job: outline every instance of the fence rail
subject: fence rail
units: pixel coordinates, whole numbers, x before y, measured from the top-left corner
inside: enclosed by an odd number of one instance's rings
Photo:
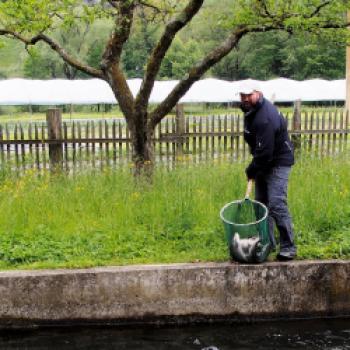
[[[11,123],[0,124],[0,166],[8,165],[19,169],[35,167],[40,169],[52,167],[59,164],[68,169],[74,169],[88,165],[95,166],[101,166],[115,164],[123,164],[131,162],[132,152],[130,133],[124,120],[120,119],[104,120],[62,121],[59,110],[49,110],[47,114],[47,122],[33,123]],[[235,160],[244,159],[249,156],[249,150],[243,139],[243,115],[205,116],[184,116],[183,111],[178,108],[176,117],[167,117],[157,126],[154,138],[155,152],[155,157],[158,162],[172,162],[177,160],[198,161],[206,159],[226,157]],[[314,111],[302,113],[296,109],[292,116],[286,115],[288,130],[296,147],[302,152],[306,151],[321,155],[325,154],[332,155],[348,149],[349,119],[349,114],[342,111]]]

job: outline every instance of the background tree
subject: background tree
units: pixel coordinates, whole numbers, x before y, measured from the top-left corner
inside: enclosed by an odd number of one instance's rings
[[[337,28],[345,28],[346,24],[345,12],[349,5],[349,0],[295,0],[291,2],[283,0],[223,0],[219,2],[211,0],[103,0],[89,4],[81,0],[58,0],[53,2],[44,0],[8,0],[0,3],[0,34],[21,41],[28,47],[42,42],[55,51],[66,64],[88,75],[105,80],[111,87],[127,122],[131,135],[134,159],[137,173],[153,163],[153,138],[155,127],[167,114],[194,83],[239,45],[241,39],[250,34],[285,31],[290,34],[303,32],[318,33],[324,29]],[[162,66],[178,33],[189,24],[193,18],[198,16],[205,20],[216,22],[218,36],[209,50],[205,50],[202,58],[198,61],[183,74],[171,93],[156,107],[150,110],[149,101],[155,80],[160,74]],[[159,26],[154,44],[150,42],[151,49],[143,70],[142,84],[137,95],[133,96],[126,82],[127,77],[122,62],[122,55],[133,34],[133,27],[139,17],[144,15],[148,22],[153,22]],[[54,30],[59,28],[66,29],[79,24],[89,25],[100,19],[113,21],[113,29],[104,33],[108,38],[103,46],[103,51],[98,67],[90,66],[84,57],[76,56],[62,40],[53,37]]]
[[[23,50],[23,45],[19,42],[4,37],[0,37],[0,75],[5,78],[14,77],[23,77],[23,63],[27,55],[27,51]]]
[[[321,77],[325,79],[343,79],[345,75],[345,64],[346,46],[344,40],[337,40],[334,37],[332,41],[325,37],[306,34],[302,36],[289,37],[284,46],[280,48],[279,55],[283,64],[280,68],[280,74],[295,79],[301,80]]]
[[[121,57],[123,69],[127,78],[142,78],[147,61],[147,59],[156,43],[158,27],[153,21],[149,21],[144,9],[140,8],[138,16],[134,20],[131,30],[131,34],[128,40],[125,44],[123,52]]]
[[[191,39],[185,42],[184,42],[179,38],[175,38],[173,43],[171,47],[165,56],[159,71],[158,77],[166,79],[180,79],[187,73],[190,68],[194,66],[197,61],[202,57],[202,53],[199,44],[195,41]]]

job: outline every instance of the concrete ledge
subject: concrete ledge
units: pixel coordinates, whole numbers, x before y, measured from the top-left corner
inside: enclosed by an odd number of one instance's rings
[[[259,265],[245,265],[226,263],[213,263],[154,265],[67,270],[10,271],[0,272],[0,327],[24,327],[37,325],[97,323],[112,324],[161,322],[165,323],[217,319],[231,319],[235,320],[327,316],[350,316],[350,261],[333,260],[331,261],[301,261],[285,263],[267,263]]]

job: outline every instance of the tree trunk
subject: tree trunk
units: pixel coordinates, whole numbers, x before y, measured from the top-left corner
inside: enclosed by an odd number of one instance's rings
[[[154,134],[154,130],[147,128],[147,112],[141,118],[136,114],[133,119],[134,122],[132,126],[129,125],[131,137],[133,157],[133,160],[135,168],[134,175],[137,176],[144,175],[150,178],[152,177],[154,166],[154,144],[153,140]]]

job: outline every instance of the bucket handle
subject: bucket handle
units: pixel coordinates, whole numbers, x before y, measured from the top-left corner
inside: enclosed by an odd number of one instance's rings
[[[253,181],[254,181],[253,179],[249,179],[247,185],[246,193],[245,195],[245,199],[249,199],[252,189],[253,185]]]

